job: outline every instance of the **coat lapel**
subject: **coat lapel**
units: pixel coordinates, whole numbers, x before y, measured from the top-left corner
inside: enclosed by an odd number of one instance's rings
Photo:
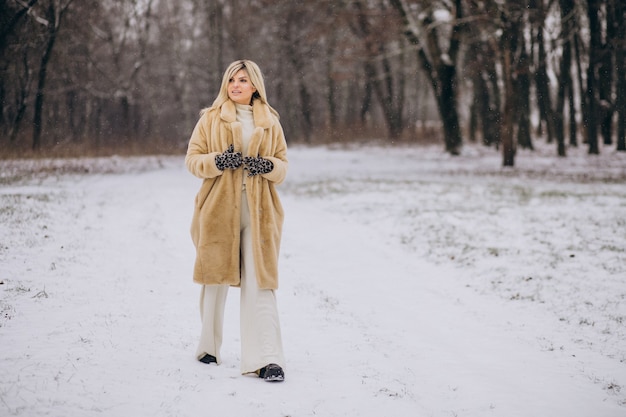
[[[232,122],[236,121],[236,108],[235,104],[232,100],[228,100],[222,104],[220,111],[220,115],[221,119],[228,123],[232,123]]]
[[[270,113],[269,107],[262,102],[262,101],[258,99],[253,101],[253,114],[255,125],[256,127],[260,127],[266,129],[273,125],[273,120]]]

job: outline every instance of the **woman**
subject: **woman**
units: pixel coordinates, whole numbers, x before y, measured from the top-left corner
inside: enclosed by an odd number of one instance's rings
[[[267,381],[283,381],[285,365],[280,327],[274,290],[278,288],[278,258],[284,213],[275,186],[285,179],[288,163],[286,154],[287,148],[278,113],[268,104],[262,73],[254,61],[240,60],[231,64],[225,71],[219,93],[211,107],[203,110],[191,136],[185,161],[186,167],[194,175],[204,180],[196,197],[191,229],[192,239],[197,251],[193,277],[195,282],[202,285],[200,303],[202,329],[196,358],[203,363],[221,363],[220,349],[222,341],[223,317],[227,293],[230,286],[239,286],[241,290],[241,374],[255,374]]]

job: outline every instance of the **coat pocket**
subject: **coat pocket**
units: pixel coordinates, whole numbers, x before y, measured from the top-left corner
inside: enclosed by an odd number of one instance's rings
[[[210,179],[205,179],[202,184],[200,189],[196,195],[194,205],[194,210],[191,223],[190,231],[193,242],[196,248],[198,248],[200,236],[200,222],[201,210],[205,203],[209,195],[215,184],[216,179],[212,178]]]
[[[209,195],[215,184],[217,178],[210,178],[204,179],[200,189],[196,195],[195,200],[195,209],[197,210],[201,209]]]

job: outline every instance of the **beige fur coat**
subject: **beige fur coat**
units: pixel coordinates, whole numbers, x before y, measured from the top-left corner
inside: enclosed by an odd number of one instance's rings
[[[219,170],[215,163],[215,156],[222,153],[233,143],[235,151],[242,150],[242,126],[236,119],[236,106],[230,99],[219,109],[213,109],[202,114],[193,131],[188,147],[185,163],[190,173],[204,180],[196,196],[191,228],[191,236],[197,252],[193,276],[194,282],[201,284],[225,284],[236,286],[240,285],[240,217],[242,184],[245,176],[246,192],[250,210],[255,265],[259,287],[263,289],[276,289],[278,285],[278,260],[284,214],[275,186],[285,179],[288,164],[286,143],[283,131],[277,117],[271,113],[269,107],[257,99],[253,103],[253,114],[255,129],[248,146],[247,156],[260,156],[273,162],[274,168],[270,173],[248,177],[244,168]]]

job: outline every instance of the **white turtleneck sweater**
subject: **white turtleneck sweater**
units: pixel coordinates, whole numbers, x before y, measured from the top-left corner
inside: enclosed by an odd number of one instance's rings
[[[245,156],[247,155],[247,151],[250,140],[255,128],[253,116],[252,106],[239,104],[236,103],[236,113],[237,121],[241,123],[242,127],[242,155]],[[245,190],[245,185],[246,171],[244,171],[243,180],[243,190]]]
[[[236,103],[237,121],[242,124],[242,154],[245,156],[247,153],[248,145],[255,128],[253,116],[252,106],[239,104]]]

